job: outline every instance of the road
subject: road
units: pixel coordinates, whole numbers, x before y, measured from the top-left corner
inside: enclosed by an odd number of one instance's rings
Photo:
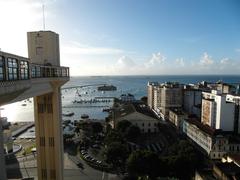
[[[67,153],[64,153],[64,180],[80,180],[78,179],[85,180],[118,180],[122,179],[117,176],[117,175],[104,172],[96,170],[87,165],[82,159],[81,162],[82,163],[84,168],[82,169],[78,168],[68,157]],[[28,156],[27,158],[23,158],[19,159],[18,163],[14,162],[16,163],[8,164],[7,167],[8,171],[9,179],[24,177],[34,177],[36,180],[37,178],[36,157],[34,156]],[[13,176],[16,175],[16,177]]]

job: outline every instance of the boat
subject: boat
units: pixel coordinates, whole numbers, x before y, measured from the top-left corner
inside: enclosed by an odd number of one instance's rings
[[[104,85],[102,86],[98,86],[97,89],[99,91],[116,91],[117,89],[118,88],[112,85]]]
[[[62,114],[64,116],[70,117],[74,115],[74,112],[67,112]]]
[[[82,119],[86,119],[89,118],[89,115],[85,114],[82,114],[81,117]]]

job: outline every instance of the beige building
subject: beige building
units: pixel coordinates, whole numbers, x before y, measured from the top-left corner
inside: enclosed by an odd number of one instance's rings
[[[59,180],[63,179],[63,148],[62,125],[62,115],[61,106],[60,87],[64,84],[60,81],[56,80],[51,83],[53,91],[39,96],[34,97],[34,107],[36,134],[37,156],[38,175],[39,179],[54,179]],[[45,65],[54,66],[60,66],[59,37],[56,33],[49,31],[40,31],[38,32],[30,32],[27,34],[28,38],[28,53],[31,63],[41,64]],[[51,71],[47,69],[45,71],[41,72],[41,76],[45,77],[51,74],[54,76],[59,76],[61,72],[58,70]],[[36,68],[34,73],[33,68],[31,72],[38,76],[37,69]]]
[[[183,112],[181,108],[170,108],[169,113],[169,121],[175,126],[177,130],[182,131],[183,120],[186,118],[187,118],[187,114]]]
[[[147,91],[148,103],[148,105],[152,110],[154,106],[154,90],[156,86],[157,88],[158,84],[157,82],[148,82],[147,89],[148,93]]]
[[[157,123],[158,125],[159,121],[153,112],[149,110],[147,106],[143,104],[140,104],[135,103],[131,104],[123,104],[118,108],[114,110],[114,116],[113,114],[114,120],[114,125],[123,120],[127,120],[133,124],[131,125],[135,125],[139,127],[142,133],[153,133],[158,132],[158,128]],[[112,125],[114,128],[113,124]]]
[[[62,117],[61,106],[60,87],[69,80],[69,68],[60,66],[59,39],[56,33],[49,31],[39,31],[37,32],[30,32],[27,34],[28,38],[29,58],[26,58],[8,53],[0,52],[0,81],[1,79],[0,87],[0,106],[19,101],[32,97],[34,97],[34,111],[36,134],[37,160],[38,180],[63,180],[63,153],[62,130]],[[0,145],[2,146],[3,136],[0,136]],[[5,179],[4,175],[0,174],[0,179]],[[0,148],[0,153],[2,153],[2,148]],[[2,164],[0,166],[4,168]]]
[[[164,119],[168,119],[169,113],[169,108],[178,108],[182,107],[182,95],[183,91],[182,90],[183,88],[178,83],[172,82],[169,82],[161,84],[154,83],[154,85],[153,85],[149,83],[148,86],[148,106],[156,112],[160,117]]]

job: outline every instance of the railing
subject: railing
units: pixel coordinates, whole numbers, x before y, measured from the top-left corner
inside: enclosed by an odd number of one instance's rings
[[[69,68],[67,67],[50,66],[46,66],[37,64],[32,64],[30,65],[31,73],[31,78],[42,78],[59,77],[69,77]]]
[[[31,79],[32,78],[44,78],[65,77],[69,77],[69,69],[68,67],[64,67],[47,65],[42,65],[30,63],[29,62],[27,58],[11,56],[7,54],[5,56],[0,54],[0,82],[8,81],[27,80]]]

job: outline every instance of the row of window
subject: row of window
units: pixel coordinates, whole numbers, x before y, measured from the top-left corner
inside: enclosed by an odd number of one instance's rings
[[[7,80],[22,80],[29,79],[29,66],[28,62],[24,60],[20,60],[20,61],[14,58],[9,58],[11,57],[5,58],[4,56],[0,56],[0,81]]]
[[[28,61],[24,60],[19,60],[15,58],[11,58],[9,57],[5,58],[4,56],[0,56],[0,81],[9,80],[25,80],[31,78],[28,76],[30,76],[29,72],[30,68]],[[33,78],[52,77],[66,77],[69,75],[69,71],[68,68],[55,68],[50,66],[48,67],[43,67],[36,65],[32,65],[31,70],[31,77]]]
[[[54,68],[50,66],[51,67],[43,67],[37,66],[33,66],[31,69],[31,77],[33,78],[50,77],[67,77],[69,73],[67,68]]]

